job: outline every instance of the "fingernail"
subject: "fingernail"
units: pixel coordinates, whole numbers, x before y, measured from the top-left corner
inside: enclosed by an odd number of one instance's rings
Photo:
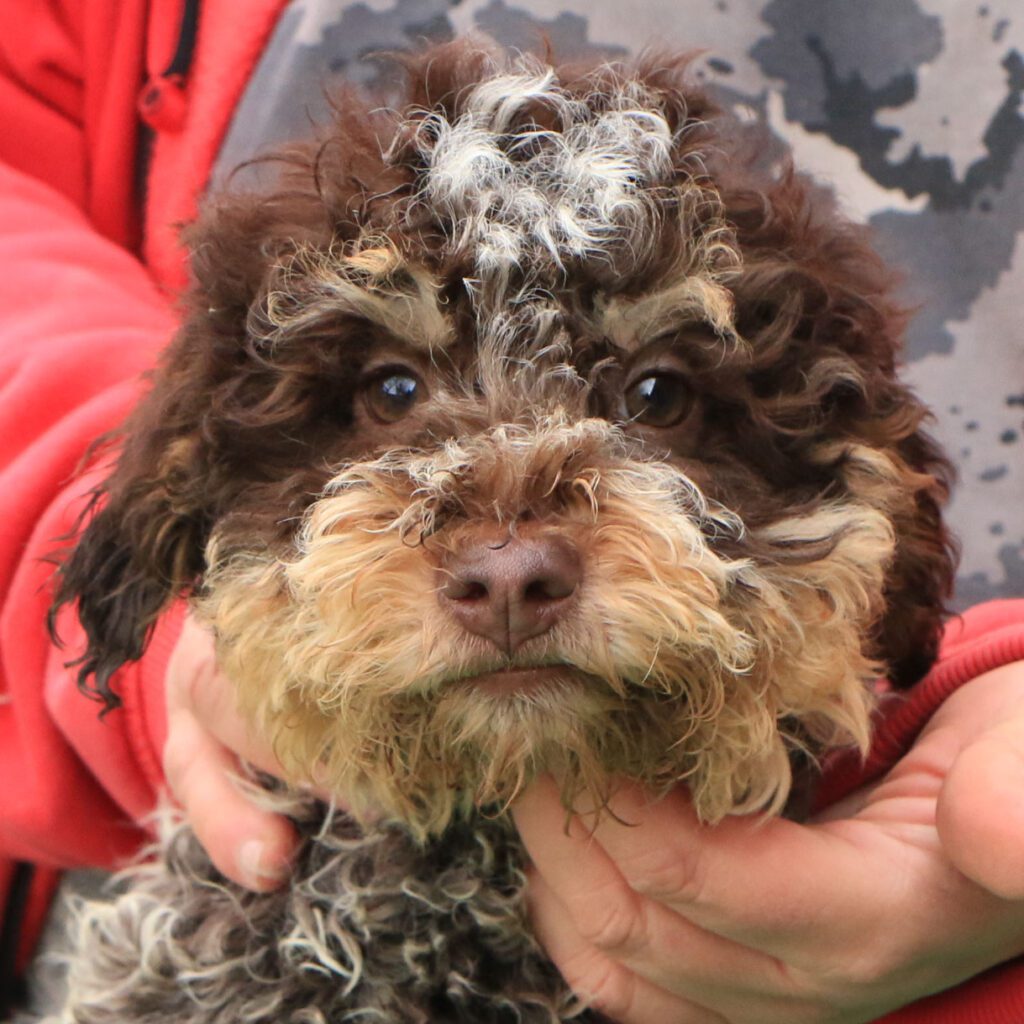
[[[254,888],[261,889],[266,887],[267,883],[278,883],[288,875],[288,864],[273,865],[266,863],[267,844],[263,841],[254,839],[244,842],[239,849],[238,860],[239,868],[248,885]]]

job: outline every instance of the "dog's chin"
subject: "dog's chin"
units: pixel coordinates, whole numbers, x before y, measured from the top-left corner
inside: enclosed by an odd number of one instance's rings
[[[560,690],[567,694],[575,688],[582,693],[588,682],[597,683],[594,679],[573,666],[566,664],[556,664],[522,668],[513,666],[481,673],[459,679],[455,685],[484,699],[499,700],[506,699],[515,701],[542,697],[547,691]]]
[[[372,726],[373,744],[363,731],[348,734],[354,743],[336,754],[347,762],[360,736],[367,741],[360,746],[369,752],[385,747],[393,753],[384,758],[372,753],[353,780],[367,807],[382,811],[385,818],[400,820],[420,836],[440,833],[454,817],[482,810],[489,814],[505,809],[537,775],[551,773],[564,780],[570,791],[604,795],[612,772],[621,771],[631,737],[621,734],[612,723],[626,712],[626,703],[606,684],[569,664],[495,668],[455,678],[432,688],[431,696],[413,696],[411,706],[398,701],[391,716],[376,717]]]
[[[567,745],[592,744],[594,731],[599,729],[604,716],[621,707],[621,702],[604,683],[569,665],[551,665],[538,667],[502,669],[465,677],[445,688],[436,702],[432,716],[432,730],[439,740],[439,750],[461,761],[470,753],[474,772],[480,772],[484,762],[493,762],[495,758],[508,757],[507,769],[521,761],[536,771],[551,770],[550,760],[559,758]]]

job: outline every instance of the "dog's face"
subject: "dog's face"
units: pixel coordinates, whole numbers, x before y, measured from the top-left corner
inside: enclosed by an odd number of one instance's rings
[[[870,681],[886,670],[906,684],[929,664],[952,563],[939,515],[947,465],[919,429],[924,410],[892,376],[901,317],[887,296],[887,274],[862,239],[808,183],[788,172],[758,172],[743,154],[741,131],[680,84],[679,69],[595,69],[574,75],[460,44],[427,55],[413,69],[410,105],[395,115],[349,108],[320,146],[293,153],[279,192],[214,202],[190,236],[196,279],[189,317],[132,424],[105,501],[64,570],[61,600],[76,597],[92,644],[85,666],[105,693],[114,667],[139,654],[155,614],[181,590],[194,591],[243,706],[297,777],[311,773],[429,833],[462,808],[505,803],[538,771],[563,778],[567,803],[583,790],[600,800],[618,775],[662,789],[685,779],[706,818],[785,801],[793,749],[867,743]]]

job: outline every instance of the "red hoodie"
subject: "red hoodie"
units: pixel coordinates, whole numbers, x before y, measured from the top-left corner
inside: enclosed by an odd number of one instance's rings
[[[102,469],[75,480],[76,469],[92,439],[118,425],[140,393],[139,374],[150,367],[176,325],[170,299],[186,277],[173,226],[188,220],[243,88],[284,0],[248,0],[244,6],[222,0],[204,3],[187,81],[165,76],[181,34],[184,0],[8,0],[0,46],[0,261],[0,491],[7,502],[0,530],[0,779],[0,897],[7,888],[17,860],[48,866],[115,865],[134,853],[144,833],[138,823],[152,808],[162,784],[160,757],[165,734],[162,675],[180,626],[181,608],[162,620],[143,659],[120,673],[124,707],[101,719],[77,690],[74,671],[64,666],[83,639],[76,621],[61,620],[68,651],[54,650],[44,630],[52,567],[46,560]],[[979,608],[948,632],[941,663],[881,729],[866,768],[849,762],[833,770],[823,790],[826,802],[892,765],[951,689],[988,669],[1024,657],[1024,600]],[[890,1024],[1014,1024],[1024,1019],[1024,965],[1017,962],[884,1019]],[[143,224],[132,185],[145,133],[150,144]],[[42,912],[49,876],[41,872],[23,929],[23,952]]]

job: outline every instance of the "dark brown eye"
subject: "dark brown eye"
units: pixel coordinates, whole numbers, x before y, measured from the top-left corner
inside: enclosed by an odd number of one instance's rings
[[[626,413],[629,421],[644,425],[663,428],[673,426],[683,419],[691,406],[691,393],[684,379],[678,374],[662,371],[647,373],[630,384],[625,391]]]
[[[382,422],[391,423],[401,419],[426,397],[426,389],[421,380],[412,372],[403,368],[385,368],[371,377],[363,386],[363,397],[368,410],[373,417]]]

